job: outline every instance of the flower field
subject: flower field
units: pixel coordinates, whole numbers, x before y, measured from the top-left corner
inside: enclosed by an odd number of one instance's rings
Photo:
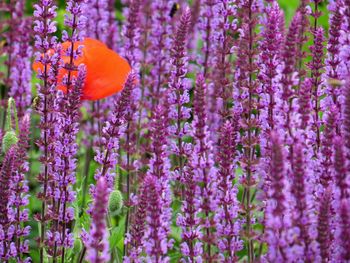
[[[350,0],[282,0],[66,0],[0,0],[0,262],[78,263],[83,262],[101,263],[176,262],[194,263],[267,262],[277,263],[292,262],[350,262]]]

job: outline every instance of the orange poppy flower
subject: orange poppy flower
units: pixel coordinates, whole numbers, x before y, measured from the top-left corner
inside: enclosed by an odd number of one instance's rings
[[[131,68],[127,61],[118,55],[117,53],[110,49],[103,43],[95,39],[85,38],[84,41],[75,43],[75,50],[78,46],[83,45],[82,53],[84,53],[74,61],[75,65],[85,64],[87,70],[85,82],[82,92],[82,99],[87,100],[98,100],[112,95],[122,90],[129,74],[131,70]],[[66,91],[66,87],[61,84],[63,76],[68,73],[66,69],[61,68],[58,75],[58,89]],[[34,70],[43,69],[42,63],[36,62],[33,65]],[[62,45],[62,50],[66,50],[71,43],[65,41]],[[64,63],[69,63],[69,57],[63,54],[62,55],[62,59]],[[73,72],[73,76],[77,76],[77,72]]]

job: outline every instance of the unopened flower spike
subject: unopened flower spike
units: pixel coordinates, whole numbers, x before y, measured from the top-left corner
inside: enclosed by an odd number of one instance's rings
[[[14,117],[15,121],[14,125],[15,125],[16,134],[18,135],[19,133],[19,126],[17,110],[15,101],[11,96],[8,100],[7,115],[6,120],[5,131],[8,131],[13,130],[12,114]]]
[[[2,139],[2,152],[5,153],[14,145],[18,143],[19,128],[16,104],[13,98],[9,98],[8,101],[8,105],[7,112],[5,129],[6,133]],[[13,128],[13,124],[12,115],[14,116],[15,120],[15,126],[16,130],[14,132]]]

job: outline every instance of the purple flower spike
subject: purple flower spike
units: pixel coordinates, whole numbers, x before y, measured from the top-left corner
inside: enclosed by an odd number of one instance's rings
[[[140,66],[139,62],[141,55],[139,54],[140,38],[140,16],[141,0],[130,0],[129,7],[126,14],[127,19],[122,30],[122,34],[125,38],[125,41],[123,51],[125,57],[134,69],[134,70],[138,71]]]
[[[203,234],[202,241],[205,248],[205,259],[211,261],[212,257],[211,248],[214,243],[215,237],[214,231],[215,227],[212,214],[216,209],[216,200],[215,196],[216,186],[216,179],[217,173],[215,168],[213,167],[215,162],[212,152],[213,151],[212,142],[209,137],[209,133],[207,123],[207,111],[206,107],[207,103],[207,89],[203,75],[198,75],[197,78],[194,98],[193,103],[194,118],[192,125],[195,140],[195,144],[191,159],[191,165],[195,168],[196,177],[201,187],[201,207],[203,215],[202,224],[202,228]]]
[[[162,236],[160,256],[164,258],[167,252],[173,245],[173,240],[169,240],[169,236],[171,232],[171,225],[172,211],[171,206],[172,200],[171,198],[172,194],[170,186],[170,164],[167,149],[167,117],[164,109],[160,104],[155,110],[152,120],[151,125],[152,150],[154,154],[149,163],[150,168],[147,174],[157,178],[157,184],[159,184],[159,189],[157,194],[159,195],[159,202],[161,206],[158,212],[161,222],[160,226],[154,226],[154,231],[158,232],[157,236]],[[154,246],[152,242],[147,245]],[[150,226],[152,222],[149,222]],[[147,238],[146,239],[145,238],[147,244]]]
[[[169,257],[167,256],[168,248],[172,244],[168,242],[168,231],[164,231],[170,228],[167,226],[168,222],[164,221],[163,214],[164,209],[163,205],[162,194],[163,196],[162,187],[158,178],[148,174],[144,180],[144,184],[147,188],[147,202],[148,208],[146,214],[146,223],[147,225],[144,238],[144,249],[147,255],[147,261],[152,262],[169,262]]]
[[[217,125],[221,125],[230,114],[228,108],[228,104],[232,98],[231,83],[233,74],[231,64],[229,57],[232,55],[233,51],[234,40],[232,36],[237,32],[237,21],[235,18],[237,15],[237,6],[236,1],[228,0],[217,1],[213,11],[217,13],[214,23],[213,34],[214,53],[215,55],[214,62],[214,88],[213,95],[214,97],[213,106],[220,120]],[[238,61],[236,65],[244,65],[244,58],[242,61]],[[242,55],[243,52],[237,53]],[[244,70],[239,73],[243,74]],[[238,60],[240,60],[239,56]],[[219,127],[212,127],[217,128]]]
[[[140,255],[142,252],[143,245],[145,232],[145,223],[148,206],[147,199],[148,190],[145,182],[144,181],[139,189],[137,199],[136,210],[134,216],[132,217],[131,224],[129,231],[126,235],[125,240],[125,244],[128,248],[128,254],[124,258],[124,262],[129,263],[136,263],[141,262]]]
[[[78,147],[76,141],[79,130],[81,96],[86,76],[86,69],[84,65],[76,63],[76,59],[81,55],[81,47],[76,47],[76,42],[83,40],[85,24],[85,18],[83,15],[83,8],[84,0],[71,0],[67,2],[67,14],[65,18],[65,23],[69,28],[70,33],[64,30],[62,33],[62,40],[70,42],[70,46],[61,51],[70,59],[64,66],[67,72],[63,77],[61,85],[65,87],[67,93],[59,92],[55,102],[58,108],[56,128],[57,136],[54,149],[56,155],[54,162],[53,202],[56,204],[52,211],[55,221],[47,235],[55,237],[46,244],[51,248],[47,251],[52,255],[54,262],[59,255],[64,262],[66,250],[74,245],[73,236],[69,227],[70,222],[74,219],[74,210],[71,205],[75,199],[75,192],[73,188],[76,178],[77,156]]]
[[[19,118],[23,116],[31,103],[31,74],[32,76],[31,66],[32,48],[30,45],[30,40],[32,31],[31,26],[31,21],[23,16],[24,8],[24,1],[22,0],[14,4],[14,12],[12,13],[13,23],[10,31],[13,38],[12,40],[9,36],[7,40],[9,44],[11,54],[8,58],[14,60],[9,63],[10,83],[11,83],[9,95],[15,99]]]
[[[349,186],[346,163],[345,154],[343,144],[344,146],[344,140],[340,137],[336,137],[334,140],[334,160],[333,164],[335,173],[335,182],[336,186],[338,189],[338,193],[336,197],[336,199],[341,200],[348,197],[349,191]]]
[[[343,108],[342,117],[343,121],[342,125],[343,129],[342,132],[343,134],[344,144],[347,152],[350,152],[350,77],[345,80],[345,83],[343,87],[343,97],[344,95]],[[346,154],[346,158],[348,163],[347,165],[348,165],[347,169],[349,169],[350,163],[350,154]]]
[[[281,52],[283,39],[283,35],[280,29],[280,25],[283,17],[282,12],[277,2],[274,2],[265,8],[265,13],[262,19],[262,38],[260,45],[259,66],[261,69],[259,75],[259,79],[261,83],[263,93],[262,98],[265,111],[262,111],[262,122],[268,124],[263,127],[266,131],[273,130],[276,123],[280,121],[276,117],[277,114],[276,107],[278,100],[275,96],[278,91],[280,76]]]
[[[97,182],[96,189],[94,196],[94,202],[92,206],[91,211],[92,224],[90,230],[88,244],[86,244],[87,248],[87,259],[92,263],[101,263],[108,262],[110,258],[109,251],[108,237],[108,233],[106,223],[107,210],[108,205],[109,193],[108,185],[104,177],[100,177]]]
[[[274,132],[271,133],[271,157],[269,177],[271,181],[271,185],[268,191],[268,198],[265,213],[265,239],[269,247],[268,252],[266,256],[268,261],[277,262],[291,261],[293,258],[293,254],[289,252],[291,240],[289,240],[289,233],[291,225],[291,220],[288,207],[289,189],[286,178],[285,159],[285,154],[281,144],[279,136]]]
[[[350,260],[350,238],[349,240],[350,232],[350,227],[349,229],[350,221],[350,203],[349,199],[342,199],[340,205],[340,207],[338,211],[338,220],[335,232],[336,244],[335,243],[336,249],[336,257],[338,261],[336,262],[349,262]]]
[[[59,247],[62,247],[62,257],[64,257],[65,249],[71,247],[73,244],[72,236],[67,226],[74,218],[74,211],[71,205],[75,199],[75,192],[73,189],[76,179],[76,169],[77,165],[76,156],[78,148],[77,146],[76,137],[79,131],[80,110],[81,100],[80,102],[82,88],[86,75],[86,68],[81,64],[78,68],[78,73],[77,77],[71,80],[67,79],[67,83],[72,83],[66,88],[70,91],[65,95],[60,93],[56,100],[59,109],[57,127],[60,133],[55,144],[55,151],[56,153],[54,178],[55,184],[53,195],[53,200],[58,204],[53,212],[57,223],[51,228],[51,232],[55,237],[52,254],[56,258]]]
[[[326,117],[327,123],[324,129],[322,140],[322,143],[320,160],[322,167],[320,178],[321,183],[325,190],[332,182],[333,174],[332,168],[333,146],[333,142],[336,132],[336,121],[339,115],[335,106],[331,108],[330,107],[329,112]]]
[[[243,242],[239,239],[239,234],[242,228],[240,220],[238,220],[238,215],[239,207],[237,197],[237,187],[232,185],[232,182],[235,178],[234,170],[235,166],[233,165],[236,157],[237,135],[238,127],[236,120],[231,121],[233,122],[226,121],[221,128],[219,149],[218,154],[218,163],[219,163],[217,179],[217,189],[216,193],[217,205],[216,214],[214,218],[216,226],[217,245],[220,251],[219,254],[220,262],[233,262],[237,260],[236,252],[243,248]]]
[[[348,0],[343,0],[344,6],[341,8],[342,12],[342,18],[341,33],[339,41],[340,41],[340,53],[339,53],[341,64],[341,76],[343,79],[348,77],[350,73],[350,19],[350,1]],[[340,5],[343,2],[339,1]]]
[[[326,69],[327,77],[331,79],[337,80],[341,80],[340,65],[340,41],[342,18],[341,9],[342,5],[342,1],[333,1],[329,3],[328,8],[331,12],[329,22],[330,26],[329,31],[329,38],[327,48],[328,53],[326,61]],[[341,112],[341,104],[338,97],[341,95],[341,90],[338,86],[334,86],[327,82],[327,92],[329,95],[327,99],[329,105],[335,104],[337,108],[339,113]]]
[[[311,11],[309,7],[309,0],[301,0],[298,8],[297,11],[300,15],[300,25],[298,34],[297,45],[297,56],[296,65],[298,68],[298,73],[299,81],[298,85],[299,87],[301,83],[305,76],[307,72],[303,67],[303,63],[305,58],[307,54],[303,49],[303,48],[306,42],[307,44],[308,38],[307,33],[308,33],[310,26],[309,16]]]
[[[0,205],[0,260],[5,262],[12,258],[16,258],[18,252],[14,242],[12,241],[14,236],[15,230],[15,226],[13,220],[14,215],[11,208],[12,202],[12,198],[13,192],[11,179],[15,174],[15,166],[17,155],[17,150],[16,146],[12,146],[8,151],[5,156],[2,163],[1,167],[0,176],[0,197],[1,195]]]
[[[182,213],[178,215],[176,223],[182,230],[182,242],[180,248],[182,255],[182,260],[185,262],[202,262],[202,257],[203,251],[202,242],[200,241],[202,236],[199,215],[201,211],[200,206],[200,202],[199,198],[200,194],[200,190],[195,179],[194,168],[188,165],[184,171],[183,180],[184,188],[183,201],[181,209]]]
[[[330,251],[332,235],[331,226],[331,204],[332,194],[330,186],[323,194],[320,200],[318,215],[318,222],[317,229],[318,233],[317,240],[319,244],[319,257],[316,261],[321,261],[327,262],[330,258]]]
[[[254,208],[252,204],[252,186],[256,185],[257,181],[257,167],[260,157],[256,151],[256,145],[260,143],[260,137],[261,124],[259,112],[260,107],[260,100],[261,88],[258,84],[258,80],[254,77],[258,74],[258,55],[256,27],[258,22],[258,15],[261,10],[261,6],[258,1],[241,0],[238,5],[242,18],[239,38],[234,86],[236,90],[235,93],[235,112],[239,117],[239,121],[242,131],[240,134],[240,142],[243,147],[243,152],[241,156],[240,162],[244,172],[240,181],[244,188],[246,193],[242,201],[243,211],[245,218],[245,230],[243,235],[246,242],[248,253],[248,261],[254,259],[254,244],[253,240],[257,234],[253,228],[255,219]]]
[[[323,60],[324,56],[323,48],[324,49],[323,43],[324,41],[324,29],[320,27],[315,30],[314,35],[314,45],[309,48],[312,52],[312,61],[308,64],[311,71],[311,79],[313,87],[313,107],[312,105],[313,111],[313,129],[316,134],[316,143],[317,151],[319,150],[321,143],[321,138],[320,131],[321,121],[319,117],[319,112],[323,110],[320,107],[320,98],[323,94],[322,86],[323,80],[322,82],[322,77],[324,66]]]
[[[95,174],[95,179],[98,180],[101,176],[106,178],[107,184],[112,190],[114,186],[115,168],[117,161],[118,156],[117,152],[119,148],[119,139],[124,127],[123,127],[126,122],[125,116],[128,112],[129,108],[129,104],[132,100],[132,98],[136,80],[136,76],[134,72],[129,74],[129,75],[125,84],[124,88],[115,104],[113,111],[111,113],[109,119],[105,123],[102,130],[102,137],[100,147],[96,150],[96,154],[95,159],[102,167],[98,168]]]
[[[171,18],[169,14],[173,5],[173,1],[153,0],[151,5],[152,11],[152,18],[150,38],[151,47],[149,49],[150,54],[149,57],[149,63],[152,65],[150,83],[150,94],[152,98],[152,107],[159,104],[160,100],[166,99],[166,95],[167,73],[169,70],[170,63],[169,59],[172,39],[171,41],[170,35],[172,35],[173,29],[171,26]]]
[[[169,91],[168,100],[166,105],[170,105],[169,120],[175,123],[169,127],[169,132],[174,141],[170,151],[177,156],[177,160],[179,167],[175,172],[177,179],[182,180],[184,165],[184,157],[189,155],[190,146],[183,141],[184,137],[189,134],[189,126],[186,122],[190,117],[190,109],[184,105],[190,101],[189,93],[190,85],[190,81],[185,78],[187,71],[187,65],[186,46],[187,36],[191,19],[190,9],[187,8],[181,17],[180,22],[177,28],[174,39],[172,50],[172,56],[171,60],[172,68],[169,83],[170,93]],[[181,123],[185,121],[185,125]]]
[[[298,80],[296,76],[297,75],[296,66],[297,61],[296,61],[298,50],[298,35],[301,25],[301,15],[298,11],[293,18],[284,42],[284,48],[282,52],[283,68],[281,74],[282,74],[280,82],[281,86],[282,92],[280,96],[282,100],[281,105],[280,111],[282,116],[282,122],[281,128],[283,128],[286,132],[284,139],[286,143],[291,144],[293,138],[292,127],[295,126],[293,115],[295,108],[291,99],[294,94],[292,87],[296,84]]]
[[[315,241],[314,220],[313,216],[315,212],[313,208],[314,204],[312,193],[312,182],[310,173],[306,159],[306,154],[302,144],[299,143],[294,146],[295,155],[294,153],[293,167],[292,171],[293,175],[291,185],[291,192],[294,199],[293,204],[294,204],[292,216],[293,224],[299,243],[295,250],[296,254],[295,257],[302,261],[313,262],[315,259]]]
[[[40,160],[42,166],[42,170],[37,179],[41,184],[42,189],[37,197],[42,201],[41,214],[35,217],[41,223],[40,250],[40,259],[42,262],[44,255],[44,249],[46,237],[46,223],[51,221],[52,215],[51,209],[49,202],[53,195],[53,180],[54,166],[53,162],[56,158],[55,144],[57,132],[55,129],[57,121],[57,108],[55,102],[57,80],[57,76],[60,65],[60,49],[57,43],[57,38],[53,35],[56,31],[56,23],[54,20],[56,16],[56,11],[57,7],[54,5],[52,0],[40,0],[38,4],[34,6],[34,18],[35,47],[38,51],[36,54],[36,61],[42,64],[44,70],[39,72],[37,76],[42,82],[37,86],[38,90],[38,104],[36,109],[40,116],[40,122],[39,127],[41,131],[40,138],[37,143],[42,153]],[[51,49],[57,51],[53,54],[47,52]]]
[[[108,21],[109,17],[108,6],[108,0],[84,0],[87,2],[84,6],[84,13],[86,17],[86,36],[99,40],[105,43],[107,42],[109,26]]]
[[[28,240],[25,240],[26,236],[28,236],[30,231],[30,227],[21,225],[28,220],[29,212],[26,208],[29,202],[27,195],[29,188],[25,177],[29,170],[28,159],[27,153],[29,146],[30,124],[30,118],[28,114],[22,117],[22,119],[20,123],[19,140],[17,148],[17,159],[15,165],[16,171],[12,179],[13,195],[13,204],[14,223],[16,230],[14,234],[17,240],[16,244],[17,256],[17,261],[25,260],[23,261],[29,260],[29,258],[22,258],[22,253],[28,253]]]

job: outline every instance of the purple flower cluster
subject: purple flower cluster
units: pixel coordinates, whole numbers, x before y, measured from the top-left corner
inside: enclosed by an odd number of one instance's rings
[[[105,178],[101,176],[97,181],[94,197],[94,202],[91,208],[91,214],[92,224],[90,230],[89,236],[86,241],[87,253],[87,258],[89,262],[100,263],[106,262],[111,258],[108,252],[109,248],[107,241],[107,235],[106,222],[107,210],[109,194],[109,188]]]
[[[216,228],[217,245],[220,251],[219,257],[221,262],[229,262],[236,261],[237,259],[235,252],[241,250],[243,246],[241,239],[239,237],[239,232],[241,229],[241,221],[238,216],[239,208],[237,197],[237,187],[231,184],[235,179],[234,173],[236,157],[237,138],[238,126],[234,119],[232,122],[228,121],[222,125],[221,130],[218,157],[219,169],[217,179],[217,190],[215,198],[217,199],[217,206],[216,213],[214,217]]]
[[[9,81],[11,88],[8,95],[14,98],[16,102],[19,116],[21,117],[24,115],[30,104],[31,96],[31,66],[30,61],[32,54],[32,47],[30,46],[31,30],[32,32],[30,19],[24,17],[24,1],[17,1],[17,2],[14,6],[14,10],[12,10],[12,17],[10,25],[11,29],[9,32],[7,40],[11,49],[9,53],[10,55],[9,60],[10,69],[9,74]]]
[[[51,227],[47,234],[47,245],[52,249],[48,251],[51,253],[54,260],[60,255],[63,261],[65,257],[66,249],[73,247],[73,234],[68,226],[74,220],[74,210],[71,205],[75,199],[75,193],[73,189],[76,179],[76,163],[77,145],[76,138],[79,131],[79,123],[80,115],[79,108],[81,104],[80,99],[86,75],[86,70],[85,66],[76,64],[75,59],[81,55],[81,47],[77,47],[77,42],[83,40],[82,36],[85,25],[85,19],[83,15],[83,6],[84,0],[72,0],[67,3],[67,14],[65,18],[65,24],[70,28],[71,32],[62,31],[62,41],[67,41],[70,45],[62,50],[61,54],[68,57],[69,61],[61,65],[67,72],[63,77],[61,85],[65,87],[67,93],[59,92],[55,98],[55,102],[57,106],[57,113],[55,126],[56,134],[54,145],[55,157],[53,161],[53,172],[52,213],[53,219]],[[74,70],[78,72],[76,76],[73,75]]]
[[[29,250],[29,240],[26,239],[30,232],[30,226],[24,226],[29,217],[29,212],[26,208],[28,204],[28,187],[25,175],[28,171],[27,153],[29,142],[29,129],[30,119],[27,114],[22,118],[20,123],[18,123],[17,112],[9,106],[15,102],[11,99],[9,101],[7,124],[7,130],[3,139],[3,146],[4,155],[1,166],[0,179],[1,184],[0,193],[3,198],[0,202],[0,256],[1,261],[15,260],[18,262],[30,262],[30,258],[25,255]],[[12,117],[10,117],[13,112],[15,119],[16,132],[14,132],[13,127]]]
[[[9,149],[4,158],[1,170],[0,180],[1,184],[0,189],[0,193],[2,197],[0,204],[0,209],[1,213],[0,220],[0,256],[1,260],[8,261],[12,257],[16,257],[17,253],[15,244],[12,240],[16,230],[14,224],[12,224],[12,219],[13,215],[10,208],[11,203],[10,200],[12,192],[11,191],[11,179],[15,171],[14,169],[16,158],[16,149],[14,146]]]
[[[53,178],[54,167],[53,162],[55,159],[55,148],[54,143],[56,139],[56,135],[55,126],[57,118],[57,108],[55,104],[55,99],[58,71],[60,67],[60,47],[57,43],[57,37],[53,36],[56,31],[56,23],[54,20],[56,16],[56,11],[57,7],[50,1],[42,0],[35,6],[34,17],[35,17],[34,26],[35,35],[36,61],[42,64],[43,69],[38,71],[38,77],[42,82],[37,86],[38,92],[37,104],[36,109],[40,116],[40,122],[39,126],[41,134],[38,144],[42,154],[40,161],[42,164],[42,171],[38,177],[38,181],[41,183],[42,189],[38,196],[42,202],[41,215],[37,217],[41,224],[40,247],[40,259],[42,262],[44,255],[44,245],[46,238],[46,224],[52,217],[52,209],[50,201],[53,196],[54,187]],[[59,52],[51,54],[48,50],[55,50]]]
[[[9,262],[127,262],[350,262],[350,173],[350,0],[330,0],[328,4],[329,28],[323,26],[325,5],[319,0],[302,0],[290,21],[286,21],[282,8],[276,0],[212,0],[174,1],[124,0],[117,4],[114,0],[67,0],[64,29],[56,25],[57,8],[52,0],[38,0],[34,7],[33,29],[25,12],[26,0],[0,3],[0,54],[6,68],[0,72],[0,99],[3,106],[8,102],[8,108],[0,106],[0,262]],[[109,52],[118,51],[132,67],[121,92],[102,100],[82,102],[93,72],[106,69],[83,59],[90,58],[89,48],[83,49],[84,37],[95,39],[110,48]],[[35,53],[36,91],[32,92],[31,60]]]
[[[171,62],[172,66],[168,84],[170,91],[168,94],[167,105],[169,105],[169,110],[168,117],[171,124],[169,128],[169,135],[174,139],[171,146],[171,153],[176,156],[179,169],[175,171],[174,178],[180,181],[182,180],[185,164],[184,164],[186,156],[190,156],[191,146],[183,141],[184,137],[189,134],[189,129],[190,127],[186,121],[190,118],[190,108],[186,107],[185,104],[190,102],[189,92],[190,86],[189,80],[185,78],[187,71],[188,58],[186,56],[186,39],[190,25],[191,17],[190,9],[187,8],[182,15],[174,37],[172,49],[172,58]]]
[[[207,110],[205,110],[207,90],[204,77],[200,74],[197,78],[195,90],[193,111],[194,119],[192,123],[193,131],[193,136],[195,140],[193,151],[190,160],[191,164],[195,170],[196,179],[201,187],[201,194],[200,207],[203,214],[203,228],[202,243],[208,248],[208,252],[205,256],[206,260],[211,260],[211,252],[210,246],[214,244],[213,232],[215,227],[213,218],[212,211],[215,211],[217,203],[215,194],[216,184],[216,170],[214,167],[215,162],[212,150],[213,149],[212,142],[209,137],[207,121]]]
[[[134,87],[136,79],[135,73],[131,73],[128,77],[123,90],[110,115],[110,117],[105,123],[102,130],[102,134],[100,144],[96,154],[95,159],[101,166],[95,173],[95,179],[97,180],[101,177],[105,177],[109,188],[113,190],[114,184],[115,174],[114,172],[117,161],[119,145],[119,138],[124,128],[126,122],[125,118],[129,108],[128,105],[132,99]]]

